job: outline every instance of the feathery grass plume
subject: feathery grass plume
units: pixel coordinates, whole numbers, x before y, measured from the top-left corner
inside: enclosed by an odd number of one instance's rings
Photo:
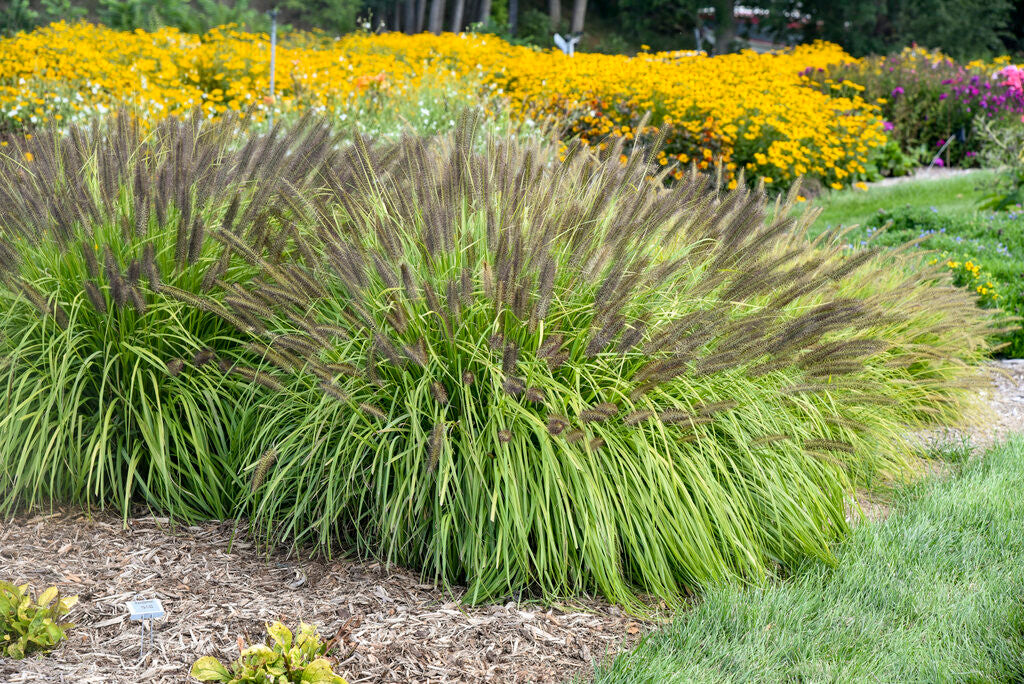
[[[152,380],[182,371],[182,359],[195,359],[196,351],[215,347],[232,362],[247,354],[235,320],[229,320],[218,297],[200,297],[203,274],[216,265],[222,281],[250,283],[259,269],[225,255],[223,246],[193,231],[188,264],[174,263],[182,212],[191,216],[184,225],[218,226],[236,196],[238,212],[249,208],[256,186],[242,175],[240,126],[229,120],[213,124],[202,117],[161,122],[149,130],[131,123],[132,115],[124,111],[116,118],[88,129],[73,126],[65,131],[37,129],[19,156],[10,148],[0,149],[0,259],[9,278],[0,285],[0,354],[16,361],[0,371],[10,393],[0,419],[0,511],[60,502],[128,510],[137,503],[181,520],[232,516],[245,488],[238,480],[242,455],[253,443],[241,437],[254,426],[259,404],[249,383],[226,383],[215,367],[202,364],[173,383]],[[30,303],[16,298],[23,280],[39,293],[66,334],[32,316]],[[282,181],[272,176],[260,182],[263,200],[252,216],[274,213]],[[286,135],[285,149],[301,148],[301,136]],[[24,153],[31,153],[40,164],[24,165]],[[306,179],[291,177],[291,185],[305,187]]]
[[[296,334],[284,334],[273,337],[272,344],[275,346],[280,347],[299,355],[309,358],[317,358],[321,350],[318,343],[307,336]]]
[[[95,252],[91,244],[87,241],[83,241],[81,244],[81,249],[84,259],[86,265],[87,273],[90,278],[97,278],[99,274],[99,268]]]
[[[549,434],[553,435],[557,435],[564,431],[569,425],[568,419],[556,414],[549,414],[546,420],[546,424]]]
[[[649,409],[645,409],[643,410],[633,411],[627,414],[623,418],[623,423],[630,426],[637,425],[652,418],[656,417],[655,412]]]
[[[561,334],[554,334],[546,339],[538,348],[536,353],[538,358],[544,359],[552,357],[558,353],[564,342],[564,336]]]
[[[509,341],[504,344],[502,359],[502,372],[506,374],[510,374],[515,371],[519,352],[519,347],[513,342]]]
[[[399,268],[405,294],[407,300],[411,302],[418,299],[418,290],[409,264],[402,262]]]
[[[339,388],[336,383],[327,380],[323,380],[319,383],[319,387],[327,394],[332,397],[341,401],[349,401],[352,397]]]
[[[126,287],[112,251],[109,245],[104,245],[104,274],[107,280],[115,306],[121,307],[127,303],[127,296]]]
[[[578,429],[574,429],[564,433],[564,441],[570,444],[574,444],[584,439],[586,435],[582,430]]]
[[[202,367],[216,359],[216,354],[214,350],[208,348],[198,351],[193,357],[193,364],[197,367]]]
[[[605,412],[596,408],[583,410],[579,414],[580,420],[585,423],[590,422],[600,422],[608,419],[609,415]]]
[[[569,352],[562,350],[546,358],[545,362],[549,370],[552,371],[558,368],[568,361],[570,356]]]
[[[847,453],[856,453],[853,445],[847,442],[824,439],[817,439],[815,440],[808,440],[803,443],[804,449],[809,450],[839,451]]]
[[[432,429],[429,438],[429,449],[428,453],[429,461],[427,467],[427,472],[431,473],[435,471],[437,467],[444,444],[445,436],[445,424],[438,422]]]
[[[360,138],[300,180],[254,233],[225,230],[215,243],[231,250],[230,280],[261,296],[263,305],[228,311],[226,297],[242,297],[235,287],[211,290],[197,312],[235,315],[243,326],[216,342],[275,343],[298,360],[274,375],[287,389],[263,404],[260,445],[274,442],[281,455],[274,478],[239,506],[268,544],[312,545],[328,553],[343,548],[418,569],[431,582],[467,584],[467,601],[482,601],[529,590],[548,600],[596,592],[639,612],[646,594],[678,606],[700,585],[735,579],[758,579],[811,557],[830,559],[833,542],[848,530],[844,506],[852,488],[876,475],[905,467],[902,437],[907,428],[964,415],[971,394],[961,387],[986,349],[987,317],[911,252],[860,256],[829,240],[806,240],[807,218],[771,213],[762,191],[723,189],[696,173],[663,190],[651,184],[650,151],[638,148],[625,164],[580,150],[561,163],[541,141],[481,136],[462,129],[453,137],[374,144]],[[825,458],[803,452],[815,439],[848,443],[852,450],[822,449]],[[430,459],[430,438],[443,424],[444,458]],[[448,402],[440,407],[433,382],[461,376],[445,386]],[[329,380],[345,394],[339,402],[319,384]],[[166,264],[173,253],[173,236],[157,253]],[[332,374],[331,363],[359,369],[359,374]],[[171,180],[169,220],[177,216]],[[254,366],[252,351],[242,345],[246,366]],[[262,449],[249,447],[247,468]],[[421,340],[430,358],[417,359]],[[825,381],[826,368],[844,372]]]
[[[107,309],[106,301],[96,284],[91,281],[87,280],[83,284],[83,289],[85,290],[86,294],[96,311],[102,314],[106,313]]]
[[[413,344],[409,344],[403,345],[403,351],[408,358],[421,367],[426,366],[428,359],[426,344],[424,339],[420,338]]]
[[[522,395],[525,391],[526,387],[522,379],[517,377],[509,377],[504,380],[502,384],[503,390],[509,394],[517,397]]]
[[[694,421],[695,417],[687,411],[679,409],[668,409],[660,412],[658,415],[659,420],[666,424],[686,423],[691,425]]]
[[[227,372],[241,377],[251,382],[262,386],[268,389],[279,392],[284,391],[284,386],[275,378],[267,372],[256,369],[240,366],[236,364],[231,366]]]
[[[364,402],[359,404],[359,408],[365,413],[378,420],[386,420],[387,414],[378,407]]]
[[[697,415],[702,416],[710,416],[718,412],[727,411],[734,409],[740,404],[735,400],[724,400],[697,405]]]
[[[545,393],[540,387],[527,387],[524,393],[524,397],[529,401],[535,403],[544,403],[545,399]]]
[[[449,396],[444,384],[438,381],[431,382],[431,389],[434,397],[437,402],[443,405],[447,405],[449,402]]]
[[[146,311],[146,304],[142,293],[137,286],[130,286],[132,285],[126,287],[126,300],[130,303],[137,314],[141,317]]]
[[[267,476],[277,459],[278,453],[276,447],[272,445],[262,453],[256,464],[256,468],[250,483],[250,490],[253,492],[257,491],[266,481]]]

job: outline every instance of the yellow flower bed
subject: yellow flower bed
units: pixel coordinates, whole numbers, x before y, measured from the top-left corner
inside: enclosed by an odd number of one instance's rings
[[[933,265],[941,261],[953,277],[954,283],[958,286],[967,288],[977,293],[980,304],[996,306],[1001,296],[998,292],[996,286],[991,280],[991,276],[982,272],[980,265],[968,259],[958,260],[944,253],[941,259],[932,259],[929,263]]]
[[[512,45],[493,36],[455,35],[353,34],[334,40],[311,34],[294,34],[277,50],[276,102],[269,102],[269,49],[267,35],[243,33],[226,26],[199,37],[174,30],[120,32],[92,25],[59,23],[0,41],[0,131],[15,131],[54,121],[67,122],[127,105],[149,121],[200,107],[211,117],[232,109],[252,109],[259,120],[271,110],[289,112],[311,109],[343,115],[360,110],[367,98],[403,97],[427,79],[504,106],[518,119],[556,119],[589,144],[607,144],[609,136],[625,138],[628,144],[663,124],[669,125],[668,146],[659,163],[672,169],[693,163],[705,169],[721,162],[733,177],[740,169],[782,187],[801,175],[816,176],[827,184],[844,185],[863,169],[870,149],[886,141],[876,106],[854,96],[828,95],[805,86],[799,72],[851,59],[838,46],[820,43],[766,56],[749,52],[719,57],[687,52],[643,53],[634,57],[580,53],[574,57]],[[636,129],[645,111],[653,113],[648,129]]]

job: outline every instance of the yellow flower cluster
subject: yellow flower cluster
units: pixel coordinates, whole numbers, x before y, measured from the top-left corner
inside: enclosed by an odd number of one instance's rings
[[[954,282],[959,286],[974,290],[979,296],[979,301],[983,304],[994,304],[1001,298],[995,286],[988,277],[982,274],[981,266],[969,259],[959,260],[953,258],[943,257],[945,260],[943,264],[953,276]],[[934,258],[930,263],[934,264],[940,261]]]
[[[428,79],[461,93],[474,95],[522,120],[554,120],[588,144],[603,145],[619,137],[629,146],[665,125],[668,145],[660,163],[678,174],[680,165],[696,164],[704,169],[721,163],[733,178],[740,169],[773,185],[786,185],[800,175],[816,176],[826,183],[844,185],[863,170],[869,151],[887,140],[875,105],[854,96],[829,95],[805,86],[799,72],[851,59],[837,46],[819,43],[774,54],[742,53],[718,57],[689,52],[642,53],[634,57],[578,53],[575,57],[513,45],[492,36],[456,35],[353,34],[334,40],[315,34],[293,34],[278,49],[274,100],[269,99],[269,38],[224,27],[198,37],[173,30],[121,32],[95,25],[58,23],[0,41],[0,131],[27,129],[44,123],[77,120],[125,106],[150,121],[200,108],[210,117],[238,109],[251,110],[258,121],[270,112],[321,111],[343,116],[359,110],[367,98],[400,97]],[[640,127],[646,112],[652,113],[646,126]]]

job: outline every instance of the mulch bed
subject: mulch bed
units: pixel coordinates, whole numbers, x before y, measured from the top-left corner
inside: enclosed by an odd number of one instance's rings
[[[81,597],[70,618],[76,625],[65,642],[46,658],[15,661],[0,658],[0,681],[96,683],[185,682],[192,663],[202,655],[237,658],[239,635],[250,641],[262,639],[264,623],[280,620],[293,627],[300,619],[320,626],[324,637],[343,635],[336,671],[351,682],[561,682],[590,673],[595,663],[630,645],[653,626],[626,615],[618,608],[592,599],[556,609],[528,603],[474,606],[461,605],[458,594],[445,593],[408,572],[375,564],[342,560],[325,563],[260,553],[227,522],[177,527],[155,517],[131,518],[125,526],[120,517],[71,509],[0,522],[0,577],[31,585],[38,591],[51,585]],[[139,624],[129,622],[124,602],[140,598],[161,598],[168,617],[155,623],[155,646],[141,661]]]

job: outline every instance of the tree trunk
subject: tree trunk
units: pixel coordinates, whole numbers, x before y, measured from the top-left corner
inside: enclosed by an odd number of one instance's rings
[[[395,0],[393,8],[393,13],[391,25],[391,30],[398,32],[402,32],[402,26],[403,12],[404,8],[401,0]]]
[[[457,33],[461,31],[463,27],[463,20],[466,0],[455,0],[455,1],[451,26],[451,30],[453,33]]]
[[[509,30],[509,34],[512,36],[516,36],[518,25],[519,0],[508,0]]]
[[[418,33],[424,31],[426,15],[426,4],[427,0],[417,0],[417,9],[415,31],[413,32]]]
[[[561,23],[561,0],[548,0],[550,29],[553,33],[559,31]]]
[[[572,33],[583,33],[585,15],[587,6],[587,0],[574,0],[573,9],[571,18],[570,31]]]
[[[720,55],[730,53],[736,38],[735,9],[735,0],[714,0],[715,18],[715,37],[714,54]]]
[[[404,7],[403,28],[405,32],[410,34],[415,32],[416,18],[416,0],[405,0]]]
[[[445,0],[431,0],[429,19],[429,24],[428,28],[431,33],[438,34],[443,30],[443,22],[445,11]]]
[[[492,0],[481,0],[479,16],[479,23],[486,26],[490,23],[490,19]]]

